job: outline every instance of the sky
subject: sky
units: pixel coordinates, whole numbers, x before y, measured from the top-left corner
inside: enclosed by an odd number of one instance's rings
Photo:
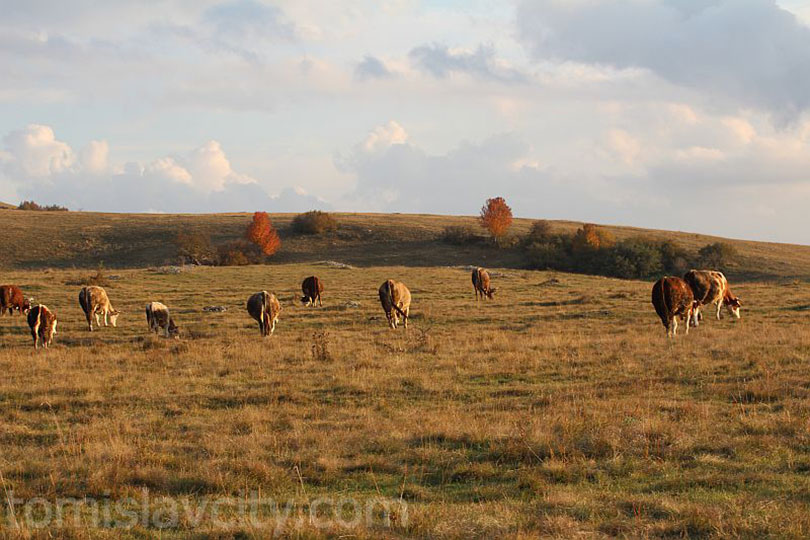
[[[273,0],[26,1],[0,0],[0,200],[15,203],[26,198],[79,210],[126,212],[305,211],[309,210],[405,212],[475,215],[488,197],[504,196],[518,217],[575,220],[706,233],[738,238],[810,244],[810,114],[810,0]]]

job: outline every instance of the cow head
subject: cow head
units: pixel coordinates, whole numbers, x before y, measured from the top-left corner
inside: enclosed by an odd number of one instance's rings
[[[117,319],[120,314],[120,312],[116,310],[113,310],[109,312],[109,320],[113,327],[117,327]]]
[[[735,317],[735,318],[740,319],[740,313],[741,303],[738,297],[729,297],[724,299],[724,304],[729,313]]]
[[[311,301],[309,297],[307,296],[302,296],[301,299],[302,304],[309,305]]]
[[[495,288],[490,288],[487,292],[486,290],[486,294],[489,299],[493,299],[495,293],[497,289]]]
[[[179,339],[179,328],[171,318],[170,317],[167,332],[169,337],[171,337],[175,339]]]
[[[33,297],[25,299],[24,300],[20,310],[22,314],[26,314],[30,311],[32,303],[33,303],[34,299]]]

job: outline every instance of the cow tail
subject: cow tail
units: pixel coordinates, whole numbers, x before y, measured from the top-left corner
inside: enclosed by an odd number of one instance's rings
[[[394,299],[393,291],[394,287],[394,281],[389,279],[387,283],[388,283],[388,291],[390,302],[393,307],[404,319],[408,318],[406,314],[402,311],[396,303]]]

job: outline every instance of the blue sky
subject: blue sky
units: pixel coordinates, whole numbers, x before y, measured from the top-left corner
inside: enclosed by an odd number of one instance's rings
[[[488,196],[505,196],[518,215],[654,227],[787,242],[810,243],[804,217],[810,191],[810,26],[810,2],[795,0],[469,0],[465,1],[163,0],[148,3],[32,0],[24,3],[0,0],[0,73],[0,200],[34,199],[78,209],[118,211],[341,210],[474,214]]]

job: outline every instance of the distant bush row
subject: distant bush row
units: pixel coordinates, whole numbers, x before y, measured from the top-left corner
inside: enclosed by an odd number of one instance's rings
[[[693,266],[722,269],[735,264],[737,257],[736,249],[729,244],[720,242],[706,245],[696,253],[690,253],[673,241],[652,239],[640,236],[617,241],[609,231],[588,223],[573,233],[555,233],[547,220],[535,221],[526,236],[501,239],[500,247],[512,247],[522,250],[526,257],[528,267],[536,269],[547,269],[624,278],[648,278],[665,274],[680,275]],[[439,239],[446,243],[459,246],[485,245],[488,239],[469,226],[450,226],[445,228]]]
[[[23,201],[16,207],[20,210],[39,211],[68,211],[67,207],[56,205],[52,205],[42,206],[32,200],[30,201]]]
[[[260,263],[277,252],[281,247],[281,240],[266,212],[256,212],[246,230],[244,238],[215,246],[210,235],[200,231],[188,230],[180,231],[175,240],[179,257],[186,263],[202,265],[236,266]],[[296,216],[292,221],[290,229],[293,233],[312,235],[324,234],[336,231],[338,227],[337,221],[331,214],[320,211],[311,211]]]
[[[610,232],[590,224],[585,225],[573,234],[552,233],[550,225],[544,221],[537,221],[522,241],[522,246],[525,251],[530,267],[609,276],[628,279],[637,278],[649,278],[666,274],[680,275],[692,267],[704,267],[722,269],[735,264],[737,257],[736,249],[730,244],[719,242],[704,246],[695,254],[689,252],[671,240],[657,240],[640,236],[617,241]]]

